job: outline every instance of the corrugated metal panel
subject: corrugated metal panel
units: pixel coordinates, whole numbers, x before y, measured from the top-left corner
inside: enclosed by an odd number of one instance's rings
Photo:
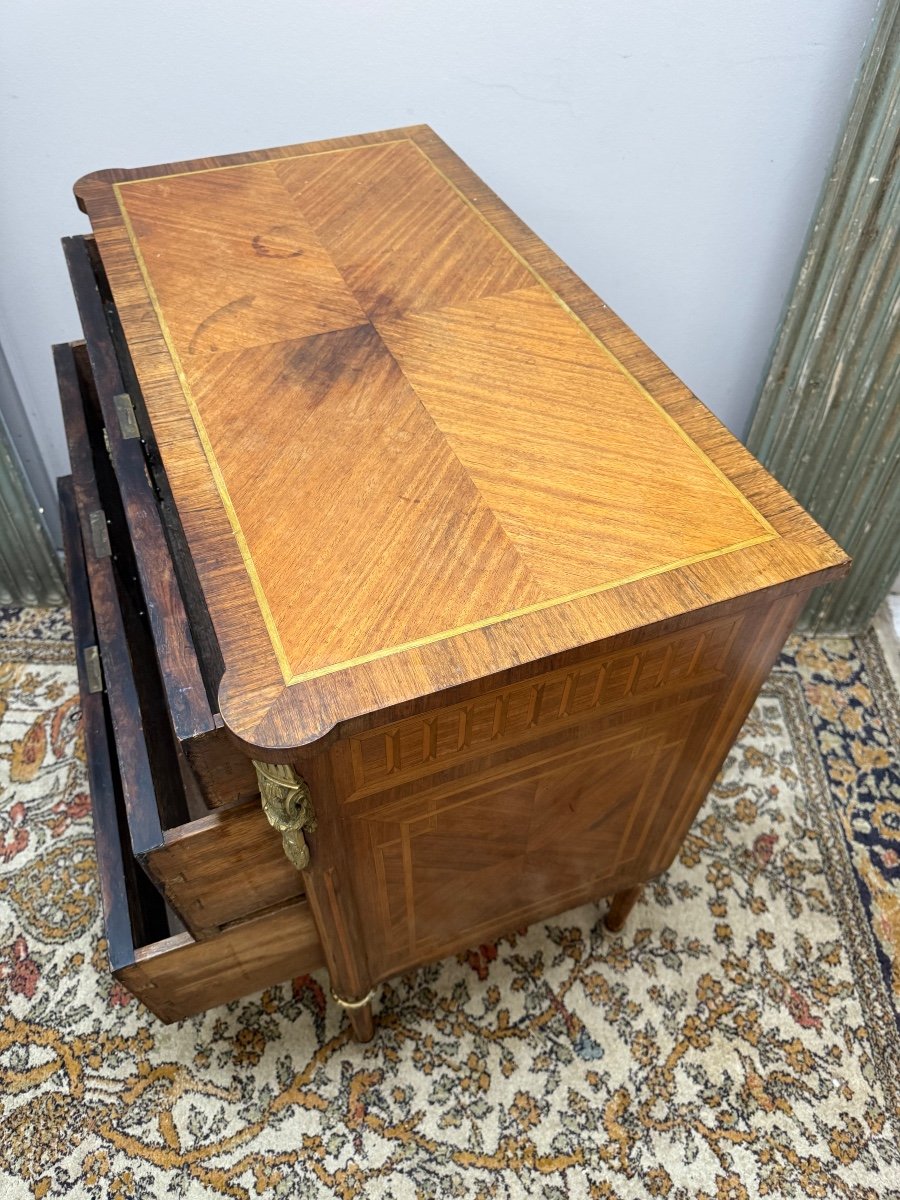
[[[900,2],[886,0],[879,12],[851,108],[748,436],[748,447],[855,559],[850,577],[814,595],[801,623],[820,630],[857,630],[865,628],[900,570],[900,215]]]
[[[22,477],[4,427],[0,421],[0,604],[53,605],[64,602],[65,591],[58,561],[52,547],[43,521]]]

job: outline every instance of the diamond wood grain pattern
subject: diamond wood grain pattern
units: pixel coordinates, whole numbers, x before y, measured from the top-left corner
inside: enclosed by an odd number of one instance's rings
[[[279,178],[310,221],[370,320],[377,321],[449,305],[464,306],[478,299],[529,286],[535,281],[532,273],[437,171],[431,161],[409,140],[378,146],[299,158],[274,166]]]
[[[772,532],[650,402],[610,355],[541,286],[481,300],[469,306],[415,314],[377,325],[383,338],[507,534],[549,593],[562,597],[768,538]],[[703,522],[684,522],[685,512],[703,512]],[[636,530],[632,517],[636,511],[647,515]],[[568,517],[561,529],[555,515],[563,508]]]
[[[125,207],[176,352],[184,364],[196,355],[243,349],[363,324],[367,318],[298,207],[288,204],[282,186],[271,165],[261,164],[257,167],[161,178],[126,190]],[[202,366],[187,370],[193,383],[202,374]]]
[[[546,596],[479,491],[369,324],[314,337],[214,357],[206,362],[195,393],[292,674],[314,673],[460,625],[473,624],[522,605],[540,603]],[[310,563],[299,604],[295,588],[282,585],[287,571],[297,563]],[[242,406],[237,400],[251,389],[279,397],[278,405]],[[320,471],[323,446],[331,456],[326,484]]]
[[[233,513],[288,678],[301,678],[567,598],[773,535],[769,527],[648,399],[610,354],[566,310],[411,143],[397,143],[124,185],[118,194],[159,307]],[[284,560],[317,561],[300,607],[282,583]],[[327,491],[315,466],[327,447],[332,485]],[[635,531],[630,515],[641,508],[653,515]],[[704,511],[702,524],[682,520],[692,508]],[[218,305],[207,314],[197,304],[203,294]],[[310,611],[329,614],[327,626],[309,620]],[[266,403],[246,404],[254,390]]]
[[[226,667],[218,702],[227,725],[250,748],[313,742],[340,721],[760,589],[843,569],[844,557],[621,322],[536,239],[428,129],[418,127],[264,152],[88,176],[75,188],[92,224]]]

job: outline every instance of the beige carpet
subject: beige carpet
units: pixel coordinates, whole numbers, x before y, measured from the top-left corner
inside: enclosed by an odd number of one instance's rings
[[[512,938],[391,982],[377,1000],[379,1031],[369,1047],[351,1043],[321,974],[292,982],[173,1027],[162,1026],[107,975],[105,968],[74,674],[61,615],[9,611],[0,628],[0,1198],[24,1197],[504,1197],[591,1198],[900,1197],[900,1063],[893,968],[900,943],[900,799],[892,737],[897,703],[872,640],[795,641],[769,683],[671,872],[648,890],[621,936],[603,932],[601,906],[587,906]]]

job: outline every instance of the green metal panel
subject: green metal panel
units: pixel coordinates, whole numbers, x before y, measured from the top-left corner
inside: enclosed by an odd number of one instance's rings
[[[801,623],[818,630],[859,630],[866,627],[900,571],[900,237],[900,0],[885,0],[877,17],[852,104],[748,435],[748,447],[855,559],[849,578],[815,593]]]
[[[2,421],[0,421],[0,604],[33,605],[59,605],[65,600],[65,591],[58,560],[53,550],[41,515],[26,485]]]

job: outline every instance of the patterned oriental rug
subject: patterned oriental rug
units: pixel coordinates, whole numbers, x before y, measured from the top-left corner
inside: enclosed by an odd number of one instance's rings
[[[105,965],[74,670],[65,618],[60,612],[6,611],[0,633],[0,1197],[291,1197],[505,1197],[739,1200],[753,1196],[900,1198],[900,1036],[900,786],[896,766],[898,703],[875,639],[794,640],[773,673],[671,871],[648,889],[620,936],[603,931],[603,905],[589,906],[395,981],[381,989],[377,1038],[366,1048],[352,1043],[322,974],[299,979],[169,1028],[162,1025],[109,977]]]

